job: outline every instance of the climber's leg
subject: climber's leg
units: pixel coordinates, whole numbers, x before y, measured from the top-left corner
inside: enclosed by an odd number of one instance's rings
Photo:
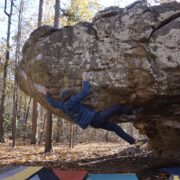
[[[110,131],[114,132],[121,138],[130,144],[134,144],[135,143],[135,139],[124,131],[121,127],[114,123],[107,121],[100,127],[100,128]]]
[[[107,109],[100,112],[100,116],[104,117],[105,118],[109,118],[115,115],[120,114],[132,115],[133,113],[133,109],[128,107],[128,106],[123,105],[119,104],[120,105],[114,105]]]
[[[127,107],[128,106],[120,105],[115,105],[111,106],[111,107],[107,109],[96,113],[96,114],[91,123],[92,126],[96,128],[100,127],[103,124],[110,118],[114,116],[119,114],[120,115],[122,114],[131,115],[133,114],[133,110],[132,109]]]

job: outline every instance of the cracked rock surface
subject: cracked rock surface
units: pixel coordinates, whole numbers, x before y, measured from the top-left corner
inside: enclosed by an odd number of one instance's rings
[[[82,22],[70,27],[65,27],[58,29],[48,26],[43,26],[35,30],[28,39],[23,48],[23,57],[17,73],[19,86],[25,92],[32,97],[49,110],[59,116],[66,117],[62,112],[49,106],[42,95],[36,91],[35,86],[37,84],[48,86],[53,97],[58,99],[59,91],[65,87],[73,87],[77,92],[81,87],[81,74],[84,70],[90,72],[90,81],[92,89],[91,93],[84,102],[90,106],[95,110],[101,110],[111,105],[120,103],[129,105],[130,107],[145,106],[145,112],[132,119],[125,117],[116,117],[113,121],[120,122],[133,121],[135,126],[142,133],[147,135],[150,140],[150,145],[159,153],[161,157],[168,157],[178,162],[180,161],[180,56],[180,3],[173,3],[165,4],[160,6],[148,7],[141,2],[137,2],[123,9],[116,7],[109,7],[97,13],[93,19],[92,23]]]

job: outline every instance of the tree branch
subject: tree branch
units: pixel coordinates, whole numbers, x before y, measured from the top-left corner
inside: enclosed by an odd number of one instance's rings
[[[4,11],[4,12],[7,16],[11,16],[10,15],[7,11],[7,0],[5,0]]]

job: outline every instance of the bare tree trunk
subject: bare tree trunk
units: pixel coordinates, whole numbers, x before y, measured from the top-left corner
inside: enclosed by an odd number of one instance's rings
[[[23,130],[22,134],[23,134],[22,138],[23,136],[23,140],[25,140],[26,126],[27,118],[26,120],[27,108],[28,108],[27,105],[27,99],[25,95],[25,98],[24,103],[22,107],[23,111],[23,115],[21,115],[21,111],[19,110],[20,115],[22,122]],[[23,100],[22,95],[19,101],[19,102],[23,102],[22,98]],[[19,103],[19,109],[21,107],[21,103]]]
[[[12,120],[12,137],[13,141],[12,143],[12,147],[14,147],[16,142],[16,125],[17,111],[17,106],[18,92],[17,94],[18,89],[16,80],[13,81],[15,81],[14,83],[13,98],[13,107],[12,118],[11,122]]]
[[[46,126],[46,130],[45,145],[45,152],[44,150],[45,154],[47,152],[51,152],[52,150],[52,113],[48,111],[47,111]]]
[[[37,111],[38,107],[37,101],[33,100],[33,106],[32,121],[32,128],[31,133],[32,131],[31,136],[31,144],[36,144],[37,138],[37,125],[38,113],[38,109]]]
[[[48,152],[50,152],[52,149],[52,115],[48,110],[47,112],[47,119],[46,130],[45,145],[45,153]],[[58,27],[57,28],[59,27],[59,23],[60,11],[59,12],[60,8],[60,0],[56,0],[55,7],[54,25],[54,27]]]
[[[70,126],[70,139],[69,148],[73,148],[74,146],[74,125],[73,122]]]
[[[44,121],[42,123],[41,130],[39,134],[39,140],[38,144],[41,144],[42,139],[45,129],[46,115],[47,114],[43,113],[43,108],[40,109],[42,109],[41,114],[41,121]]]
[[[33,106],[32,119],[32,129],[31,140],[31,144],[36,144],[37,138],[37,130],[38,132],[37,128],[38,114],[38,104],[36,100],[34,98],[33,102]],[[38,21],[38,27],[41,26],[42,22],[43,6],[43,0],[39,0],[39,6]]]
[[[19,91],[18,98],[18,105],[17,112],[19,119],[21,116],[21,112],[22,106],[21,101],[22,103],[22,98],[21,91]]]
[[[28,118],[30,108],[31,100],[32,100],[30,97],[28,104],[28,106],[25,102],[24,111],[23,121],[24,123],[24,135],[23,139],[25,140],[26,136],[26,126]]]
[[[59,28],[60,12],[60,0],[55,0],[55,10],[54,23],[54,27]]]
[[[16,139],[16,126],[17,110],[18,93],[18,88],[16,76],[14,74],[14,81],[13,98],[13,104],[12,121],[12,136],[13,140],[12,147],[16,146],[15,145]],[[18,18],[18,30],[16,44],[15,61],[15,68],[14,66],[15,74],[17,70],[17,66],[20,55],[20,44],[21,36],[22,20],[22,14],[24,2],[25,1],[21,0],[20,5],[19,13]]]
[[[45,145],[45,153],[48,152],[50,152],[52,149],[52,115],[48,110],[47,112],[47,119],[46,130]],[[55,12],[54,23],[54,27],[59,27],[59,23],[60,11],[59,12],[60,8],[60,0],[56,0],[55,7]]]
[[[38,114],[38,109],[37,111],[38,107],[38,104],[36,100],[34,99],[33,98],[33,103],[32,118],[32,129],[31,133],[32,131],[31,138],[31,144],[36,144],[37,129]]]
[[[42,24],[42,20],[43,10],[43,6],[44,0],[39,0],[39,7],[38,20],[38,26],[39,28]]]
[[[8,14],[7,9],[7,0],[5,0],[4,12],[8,17],[8,28],[7,32],[6,49],[6,57],[4,65],[3,79],[2,92],[1,96],[0,111],[0,142],[3,143],[5,142],[4,137],[4,110],[5,112],[4,105],[6,93],[6,86],[7,70],[9,62],[10,54],[10,36],[11,24],[11,20],[13,8],[13,0],[11,0],[10,8],[10,12]]]
[[[27,124],[28,117],[30,109],[30,106],[32,98],[30,98],[27,106],[25,105],[26,106],[25,110],[24,119],[25,124]]]
[[[60,142],[60,133],[62,133],[62,128],[63,124],[62,119],[58,117],[57,124],[57,130],[56,141],[57,143]]]

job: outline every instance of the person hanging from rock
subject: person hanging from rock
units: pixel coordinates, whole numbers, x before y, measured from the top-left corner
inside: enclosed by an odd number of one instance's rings
[[[89,95],[90,89],[89,76],[87,72],[83,72],[82,75],[82,87],[81,91],[77,94],[73,96],[72,90],[69,88],[62,89],[60,93],[60,100],[57,100],[53,99],[45,86],[43,86],[39,88],[39,92],[43,93],[45,97],[49,104],[55,108],[59,108],[60,109],[73,120],[73,122],[79,125],[82,129],[86,129],[89,125],[94,128],[99,128],[114,132],[121,138],[130,144],[134,144],[137,147],[139,147],[147,142],[148,141],[144,139],[138,140],[140,139],[136,139],[128,134],[119,126],[115,123],[109,121],[109,120],[112,116],[125,114],[126,115],[132,115],[137,112],[141,112],[143,111],[143,107],[142,107],[135,109],[130,108],[124,105],[118,104],[120,105],[114,105],[105,110],[99,112],[95,112],[83,104],[81,102]]]

